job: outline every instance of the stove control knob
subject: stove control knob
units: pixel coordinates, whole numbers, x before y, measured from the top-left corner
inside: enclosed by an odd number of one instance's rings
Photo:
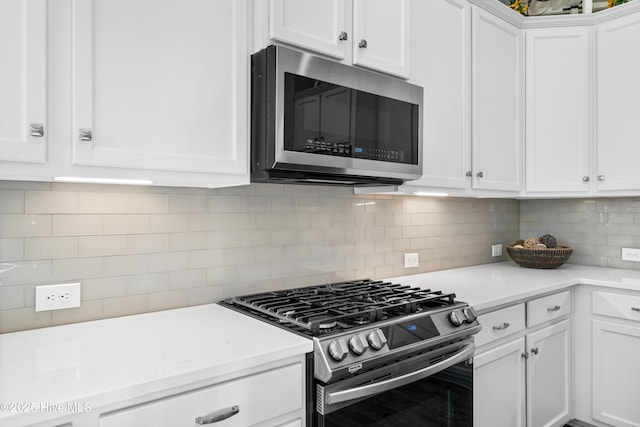
[[[343,339],[338,339],[331,342],[328,347],[328,350],[331,357],[338,362],[344,360],[348,353],[348,347]]]
[[[370,332],[367,336],[367,340],[371,348],[375,350],[379,350],[384,347],[387,341],[386,337],[380,329],[377,329]]]
[[[368,344],[365,338],[362,335],[358,334],[351,337],[349,341],[349,346],[352,352],[357,355],[361,355],[368,349]]]
[[[468,323],[472,323],[476,320],[477,316],[474,309],[472,307],[468,307],[462,310],[466,322]]]
[[[458,310],[453,310],[449,315],[449,319],[451,323],[455,326],[459,326],[463,324],[465,320],[464,315]]]

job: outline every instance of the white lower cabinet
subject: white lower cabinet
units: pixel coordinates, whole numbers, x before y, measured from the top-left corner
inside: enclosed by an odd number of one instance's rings
[[[528,350],[527,371],[527,423],[528,427],[549,426],[560,426],[571,419],[571,340],[570,327],[571,321],[568,319],[556,324],[545,328],[526,336],[526,346]]]
[[[479,354],[474,359],[474,426],[482,427],[497,426],[522,427],[526,426],[525,395],[525,360],[522,356],[525,350],[525,342],[523,338],[519,338]]]
[[[116,427],[147,426],[162,427],[189,426],[199,424],[196,420],[200,418],[201,423],[214,423],[217,418],[221,424],[228,427],[265,426],[281,426],[285,427],[303,426],[304,406],[303,365],[299,363],[286,366],[192,391],[182,393],[135,406],[113,411],[102,415],[98,424],[102,427]]]
[[[592,419],[618,427],[640,426],[640,396],[638,392],[640,381],[640,365],[637,360],[640,353],[640,294],[621,294],[609,292],[593,292],[592,349]]]
[[[571,419],[571,320],[567,318],[571,305],[569,292],[564,292],[526,302],[526,319],[539,319],[551,312],[559,314],[534,327],[529,321],[529,329],[525,329],[525,304],[520,304],[482,315],[478,318],[484,329],[478,339],[478,351],[474,359],[474,427],[546,427],[561,426]]]

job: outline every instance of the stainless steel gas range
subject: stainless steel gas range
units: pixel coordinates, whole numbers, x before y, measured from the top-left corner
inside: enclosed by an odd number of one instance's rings
[[[242,296],[224,300],[221,304],[313,339],[315,351],[308,358],[308,425],[331,426],[472,426],[473,342],[473,335],[481,329],[473,309],[465,303],[456,300],[456,295],[383,281],[357,280]]]

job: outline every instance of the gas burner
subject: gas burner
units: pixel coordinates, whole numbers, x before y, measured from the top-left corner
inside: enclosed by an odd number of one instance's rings
[[[324,335],[382,321],[422,312],[426,312],[455,304],[455,294],[450,294],[380,281],[366,279],[263,293],[232,298],[226,302],[237,307],[242,307],[267,319],[272,319],[283,326],[305,331],[312,336]]]
[[[337,326],[337,321],[330,316],[326,315],[321,315],[317,316],[311,317],[308,320],[310,324],[316,325],[317,328],[321,331],[331,330]]]

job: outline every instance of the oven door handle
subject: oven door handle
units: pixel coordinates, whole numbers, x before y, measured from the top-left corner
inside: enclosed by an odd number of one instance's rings
[[[444,360],[416,371],[405,374],[398,377],[382,381],[378,383],[361,386],[346,390],[333,392],[328,392],[325,396],[325,401],[327,405],[350,401],[355,399],[364,398],[406,385],[439,372],[467,359],[471,357],[475,350],[474,342],[470,342],[465,345],[454,355]]]

